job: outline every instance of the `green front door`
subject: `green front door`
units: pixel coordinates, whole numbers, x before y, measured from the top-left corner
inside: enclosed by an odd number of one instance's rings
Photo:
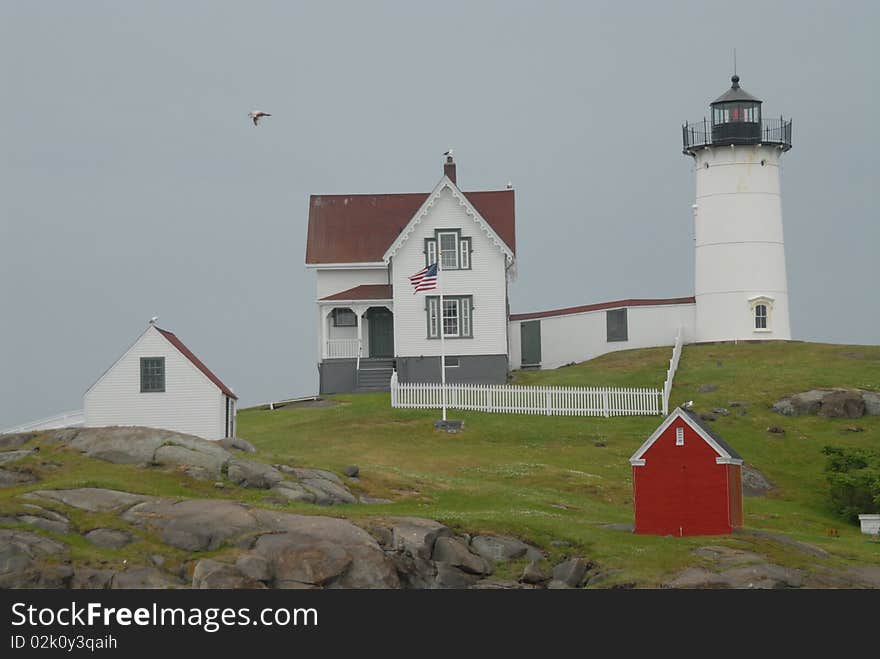
[[[540,320],[521,322],[520,326],[521,330],[521,361],[523,367],[532,366],[539,366],[541,362],[541,335]]]
[[[369,329],[369,357],[374,358],[392,358],[394,354],[393,323],[393,314],[386,308],[373,307],[369,309],[368,315]]]

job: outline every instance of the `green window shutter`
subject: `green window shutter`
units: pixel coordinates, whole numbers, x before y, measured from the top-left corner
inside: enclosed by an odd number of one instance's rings
[[[427,332],[428,338],[439,338],[438,325],[438,297],[426,297],[426,310]]]
[[[461,330],[460,335],[463,337],[472,337],[471,317],[472,303],[472,297],[464,297],[460,299],[461,321]]]
[[[437,262],[437,243],[436,239],[426,239],[426,266],[430,265]]]
[[[470,269],[471,243],[470,238],[464,238],[460,240],[460,269]]]

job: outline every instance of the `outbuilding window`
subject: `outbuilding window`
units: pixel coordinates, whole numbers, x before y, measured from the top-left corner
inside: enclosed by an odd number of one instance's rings
[[[681,426],[676,429],[676,446],[684,446],[684,430]]]
[[[606,320],[607,342],[628,341],[627,312],[627,308],[618,309],[606,311]]]
[[[142,357],[140,360],[140,375],[141,387],[140,391],[144,393],[165,391],[165,357]]]

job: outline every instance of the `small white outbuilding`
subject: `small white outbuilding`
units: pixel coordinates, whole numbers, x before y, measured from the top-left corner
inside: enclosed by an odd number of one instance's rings
[[[166,429],[214,440],[235,436],[237,396],[171,332],[160,328],[152,322],[136,341],[84,394],[85,427],[125,426],[143,426]]]

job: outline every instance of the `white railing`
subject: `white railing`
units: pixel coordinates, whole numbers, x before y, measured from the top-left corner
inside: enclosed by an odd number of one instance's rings
[[[575,416],[658,415],[661,411],[661,390],[652,388],[565,387],[545,386],[492,385],[466,384],[446,384],[446,406],[451,409],[491,412]],[[433,409],[443,407],[443,385],[436,383],[399,383],[396,371],[391,377],[391,392],[392,408]]]
[[[85,419],[84,414],[84,410],[76,410],[63,413],[43,419],[0,430],[0,434],[10,434],[24,432],[59,428],[84,425]]]
[[[358,356],[358,339],[329,339],[326,344],[327,358],[354,358]]]
[[[676,337],[673,352],[667,372],[666,379],[664,383],[662,397],[662,413],[667,416],[668,410],[669,398],[674,378],[680,359],[682,348],[682,332],[679,327]]]

